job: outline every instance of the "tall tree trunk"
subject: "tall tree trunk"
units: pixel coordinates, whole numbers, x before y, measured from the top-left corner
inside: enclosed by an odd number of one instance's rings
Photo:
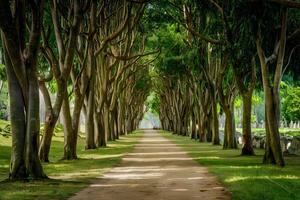
[[[279,104],[280,100],[279,93],[275,92],[270,88],[265,88],[265,102],[266,130],[266,140],[265,153],[263,161],[264,163],[268,163],[277,164],[280,166],[284,166],[285,164],[281,147],[280,143],[279,124],[280,106]]]
[[[59,118],[59,116],[63,101],[63,94],[64,90],[63,89],[65,86],[65,82],[60,80],[57,81],[58,89],[56,97],[56,100],[53,108],[52,109],[51,101],[48,90],[47,89],[45,85],[45,83],[40,83],[44,85],[40,85],[40,89],[44,97],[45,104],[47,108],[46,116],[45,118],[44,131],[39,148],[39,157],[41,161],[45,162],[49,162],[49,154],[51,145],[52,137],[54,132],[55,126]]]
[[[219,121],[218,117],[217,106],[216,100],[217,99],[213,98],[212,105],[212,122],[213,126],[212,133],[212,144],[215,145],[220,145],[219,132]]]
[[[196,140],[197,139],[196,126],[196,118],[195,114],[192,114],[192,126],[191,135],[191,139],[195,139]]]
[[[279,125],[280,119],[280,84],[282,76],[283,64],[285,52],[286,39],[287,23],[287,8],[282,8],[281,25],[281,29],[280,38],[278,42],[278,47],[277,60],[274,77],[273,78],[273,83],[271,83],[268,59],[265,56],[264,50],[262,48],[262,42],[261,33],[259,29],[258,37],[256,41],[256,46],[260,61],[264,92],[265,104],[265,115],[266,141],[265,154],[263,159],[263,163],[267,163],[276,164],[284,167],[285,163],[280,143]]]
[[[252,98],[252,90],[244,94],[242,94],[243,106],[242,132],[243,136],[243,140],[244,144],[243,143],[242,151],[241,155],[254,155],[254,150],[253,150],[251,134],[251,116]]]
[[[104,141],[105,139],[104,143],[107,144],[108,137],[110,136],[110,123],[109,119],[110,121],[109,117],[110,119],[109,112],[110,112],[107,103],[105,103],[104,106],[104,111],[103,115],[104,119],[103,117],[104,123],[104,132],[105,134]]]
[[[106,147],[107,145],[107,141],[105,133],[104,122],[104,118],[99,115],[103,113],[95,113],[94,119],[96,126],[95,125],[96,129],[95,127],[96,143],[97,147]]]
[[[224,142],[223,147],[224,149],[233,148],[237,148],[236,136],[235,132],[235,127],[234,110],[234,102],[233,100],[230,104],[229,108],[224,110],[226,116],[225,120],[224,137]]]
[[[95,141],[95,131],[94,120],[95,98],[94,85],[95,79],[95,75],[94,71],[92,71],[91,76],[92,76],[89,85],[88,90],[88,94],[87,113],[86,122],[85,126],[86,134],[86,144],[85,148],[88,149],[92,149],[96,148]]]
[[[6,66],[6,70],[8,78],[8,84],[10,100],[10,119],[11,123],[12,143],[12,148],[10,168],[9,179],[14,180],[22,179],[27,178],[27,170],[25,164],[25,152],[24,154],[25,145],[26,125],[24,108],[25,106],[24,98],[22,94],[22,91],[17,78],[14,73],[14,72],[7,54],[5,52],[6,56],[5,60]]]
[[[39,110],[39,91],[38,82],[36,74],[36,70],[31,67],[36,66],[34,65],[30,67],[27,66],[27,76],[31,78],[28,79],[29,93],[28,91],[29,97],[28,104],[26,114],[26,119],[27,123],[26,132],[27,132],[25,142],[25,164],[27,169],[34,179],[39,179],[45,177],[41,163],[38,156],[39,136],[40,127]],[[34,62],[36,61],[31,61]]]
[[[202,119],[199,115],[198,120],[198,128],[199,138],[199,142],[206,142],[206,133],[205,129],[206,130],[205,126],[206,122],[205,124],[206,121],[203,113],[202,115]]]
[[[41,163],[38,157],[39,133],[40,129],[39,112],[39,94],[36,64],[37,66],[37,57],[39,46],[42,18],[43,20],[44,1],[34,2],[27,7],[24,2],[20,2],[0,1],[0,24],[1,34],[5,55],[5,59],[9,90],[10,102],[10,114],[12,138],[12,149],[9,179],[12,180],[26,179],[30,176],[34,179],[42,179],[47,177],[44,173]],[[27,19],[31,26],[28,34],[29,38],[28,44],[25,44],[25,24]],[[27,15],[31,17],[25,16],[25,8],[31,11]],[[16,9],[12,14],[11,6]]]
[[[62,107],[62,111],[64,130],[64,154],[63,159],[69,160],[76,159],[77,159],[77,155],[76,154],[74,155],[73,147],[73,143],[74,139],[73,140],[74,135],[73,132],[74,134],[72,123],[72,119],[70,111],[70,107],[69,103],[68,94],[69,93],[65,92],[64,97],[64,99]]]
[[[118,117],[118,110],[116,106],[113,111],[114,115],[113,114],[114,120],[114,127],[116,139],[119,139],[120,133],[118,127],[118,122],[119,124]]]
[[[125,118],[124,112],[123,105],[121,105],[120,101],[118,107],[119,108],[117,112],[118,112],[118,125],[117,123],[118,127],[118,130],[120,135],[124,135],[125,133],[123,128],[124,124],[124,116]]]

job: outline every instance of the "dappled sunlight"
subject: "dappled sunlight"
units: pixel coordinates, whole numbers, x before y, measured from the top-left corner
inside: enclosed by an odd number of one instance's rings
[[[188,191],[188,189],[183,188],[179,188],[177,189],[171,189],[171,191],[184,192]]]
[[[120,173],[124,173],[141,172],[149,172],[166,171],[173,171],[184,170],[184,168],[176,167],[177,166],[167,165],[169,166],[164,166],[163,168],[160,166],[152,166],[130,167],[117,167],[111,170],[111,172]]]
[[[6,147],[10,147],[11,145],[11,137],[3,137],[1,134],[0,136],[0,144],[1,148],[5,146]]]
[[[134,148],[139,149],[160,149],[163,147],[153,146],[137,146]],[[174,146],[169,146],[166,148],[171,149],[178,149],[178,147]]]
[[[161,143],[162,142],[166,142],[164,143],[168,142],[168,140],[160,138],[161,137],[157,137],[157,139],[153,138],[149,139],[143,139],[140,141],[144,143],[145,142],[151,142],[152,143],[157,142]]]
[[[198,151],[188,150],[185,152],[190,153],[195,153],[199,154],[199,153],[203,154],[212,153],[216,153],[219,151],[214,150],[202,151],[204,150]]]
[[[168,144],[160,143],[156,144],[152,143],[146,144],[148,143],[140,143],[142,144],[137,144],[136,147],[146,147],[150,146],[151,148],[151,146],[160,147],[175,147],[175,145],[173,144]]]
[[[145,152],[141,153],[130,153],[127,155],[134,156],[142,156],[146,155],[144,156],[151,155],[183,155],[187,153],[180,151],[182,152],[150,152],[152,153],[147,152],[143,153]]]
[[[153,198],[164,199],[196,199],[199,197],[205,197],[201,194],[216,196],[224,196],[224,188],[220,189],[215,177],[209,174],[206,168],[200,166],[179,147],[156,135],[154,131],[146,133],[144,138],[136,145],[134,151],[125,155],[122,160],[121,165],[110,170],[99,177],[100,179],[94,182],[91,186],[81,193],[82,198],[93,192],[93,197],[101,196],[102,199],[122,199],[130,194],[133,199],[149,199]],[[199,188],[208,188],[204,191],[200,191]],[[155,139],[152,138],[155,134]]]
[[[108,170],[108,168],[96,168],[98,169],[81,170],[80,170],[76,172],[68,172],[61,174],[53,174],[49,177],[55,179],[72,180],[83,179],[81,178],[95,177],[99,176],[104,172]]]
[[[219,159],[225,159],[220,157],[214,156],[203,156],[201,157],[196,157],[196,159],[214,159],[212,160]]]
[[[277,175],[279,176],[273,175],[274,176],[270,175],[271,176],[235,176],[225,179],[225,182],[231,183],[232,182],[242,181],[249,180],[265,180],[272,179],[279,180],[277,179],[281,180],[283,179],[292,180],[299,180],[300,178],[299,176],[287,175]]]
[[[90,187],[135,187],[140,186],[143,184],[91,184]],[[145,186],[148,184],[144,184]]]
[[[85,154],[87,155],[82,155],[79,157],[86,159],[103,159],[112,158],[121,157],[125,154],[115,154],[109,155],[95,154],[97,155]]]
[[[124,158],[123,160],[127,161],[142,162],[150,162],[165,161],[182,161],[193,160],[192,158],[184,157],[169,157],[163,158],[157,157],[159,158],[146,158],[142,157],[144,158]]]
[[[104,148],[106,149],[103,149],[103,150],[111,148],[122,148],[132,146],[129,144],[120,144],[116,143],[118,144],[112,144],[106,145],[108,146]],[[100,150],[102,150],[101,148]]]
[[[205,178],[203,177],[192,177],[188,178],[188,180],[200,180]]]
[[[163,176],[163,173],[158,173],[152,172],[154,173],[130,173],[132,174],[126,173],[122,174],[108,173],[104,174],[103,177],[105,179],[112,179],[129,180],[133,179],[137,180],[142,179],[146,179],[159,178]]]
[[[220,168],[220,169],[224,168],[229,169],[227,168],[234,169],[260,169],[264,167],[262,165],[258,166],[260,165],[252,165],[248,166],[219,166],[215,168]]]

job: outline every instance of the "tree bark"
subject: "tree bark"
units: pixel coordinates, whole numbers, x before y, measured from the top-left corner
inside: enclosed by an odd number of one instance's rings
[[[65,92],[64,99],[62,107],[62,111],[64,130],[64,154],[63,159],[68,160],[77,159],[76,150],[76,148],[74,152],[74,132],[72,124],[72,118],[70,112],[70,107],[69,103],[68,94],[69,93]]]
[[[280,84],[282,76],[283,60],[284,60],[286,40],[287,20],[287,8],[282,8],[281,25],[281,30],[280,37],[278,43],[279,46],[278,51],[277,60],[274,77],[273,78],[273,83],[270,83],[270,74],[269,69],[268,60],[265,56],[264,50],[262,48],[261,44],[262,42],[260,30],[259,29],[258,37],[256,41],[257,51],[259,56],[263,83],[265,103],[265,115],[266,141],[265,154],[263,159],[263,163],[278,164],[276,165],[283,166],[286,164],[285,163],[280,143],[279,125],[280,117]]]
[[[213,98],[212,105],[212,122],[213,126],[212,135],[212,144],[215,145],[220,145],[219,132],[219,122],[217,108],[217,104],[215,98]]]
[[[58,81],[57,85],[58,89],[55,102],[54,107],[52,107],[51,101],[48,90],[47,89],[44,82],[40,84],[40,89],[43,95],[45,103],[47,109],[45,118],[44,131],[40,144],[39,149],[39,157],[42,162],[49,162],[49,155],[51,144],[52,138],[56,124],[59,118],[59,116],[63,101],[63,90],[65,83],[60,80],[56,80]]]
[[[243,143],[242,151],[241,155],[254,155],[254,152],[252,144],[251,131],[251,117],[252,99],[252,91],[247,92],[249,93],[243,94],[242,93],[243,107],[243,115],[242,128],[243,139],[244,145]]]
[[[27,8],[24,2],[19,2],[0,1],[0,26],[5,56],[6,69],[8,78],[9,93],[10,99],[10,109],[12,140],[12,149],[9,179],[14,180],[26,179],[30,176],[34,179],[42,179],[47,178],[43,171],[41,163],[38,157],[39,131],[40,130],[39,111],[39,94],[37,76],[37,58],[43,15],[44,1],[32,2]],[[27,19],[32,23],[28,35],[28,44],[24,43],[26,34],[24,26]],[[28,15],[31,19],[25,17],[25,8],[32,10]],[[16,9],[13,14],[11,10],[11,7]]]
[[[234,101],[232,101],[227,109],[224,110],[226,116],[225,120],[224,137],[223,149],[236,148],[237,148],[236,136],[235,131],[235,126],[234,109]]]
[[[22,90],[11,66],[10,59],[6,53],[5,59],[7,76],[8,80],[8,84],[10,100],[10,118],[11,122],[12,144],[12,150],[10,168],[9,179],[13,180],[24,179],[28,177],[27,170],[25,164],[25,155],[24,151],[25,147],[26,124],[24,111],[25,103],[23,99]]]

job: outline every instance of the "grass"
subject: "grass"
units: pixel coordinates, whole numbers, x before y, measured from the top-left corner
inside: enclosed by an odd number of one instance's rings
[[[300,129],[298,128],[280,128],[279,131],[282,136],[300,136]],[[253,128],[251,129],[253,134],[256,135],[265,135],[265,129],[263,128]],[[237,131],[241,133],[242,133],[242,129],[241,128],[237,128]]]
[[[63,137],[53,137],[52,147],[50,153],[50,164],[42,164],[46,173],[51,179],[44,181],[16,182],[0,182],[0,200],[12,200],[17,199],[27,200],[37,199],[41,200],[56,199],[64,199],[72,195],[85,187],[94,179],[101,176],[104,172],[120,163],[122,156],[132,150],[133,146],[142,135],[142,131],[138,131],[133,134],[120,138],[118,141],[112,141],[108,143],[108,147],[92,150],[84,150],[85,141],[84,138],[78,138],[78,160],[66,161],[61,161],[63,154]],[[11,146],[11,137],[4,137],[0,135],[0,180],[4,180],[8,177]]]
[[[209,143],[200,143],[187,137],[179,136],[168,133],[170,132],[161,131],[162,135],[180,146],[183,150],[187,152],[198,162],[202,165],[208,167],[209,171],[217,176],[220,181],[232,192],[233,198],[235,200],[296,200],[300,199],[300,157],[294,156],[285,157],[286,163],[286,167],[282,168],[276,166],[264,165],[262,163],[263,150],[255,149],[256,156],[247,156],[249,157],[240,156],[241,149],[233,150],[223,150],[221,146],[214,146]]]

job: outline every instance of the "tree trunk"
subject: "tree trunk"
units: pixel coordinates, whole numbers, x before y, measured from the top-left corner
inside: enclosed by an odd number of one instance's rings
[[[254,155],[254,152],[252,144],[251,131],[251,117],[252,99],[252,90],[243,95],[242,93],[243,107],[243,119],[242,123],[243,139],[244,145],[243,143],[242,151],[241,155]]]
[[[215,145],[220,145],[219,132],[219,122],[217,108],[217,104],[215,98],[213,98],[214,100],[212,102],[212,121],[213,125],[212,134],[212,144]]]
[[[44,132],[42,137],[41,142],[39,149],[39,157],[42,162],[49,162],[49,155],[51,144],[52,138],[54,131],[57,119],[59,118],[53,119],[54,117],[55,116],[51,113],[46,113],[46,118],[44,128]]]
[[[104,138],[104,143],[107,144],[108,136],[110,136],[110,130],[109,115],[109,111],[110,113],[108,105],[105,102],[104,107],[104,131],[105,135],[104,133],[105,137]]]
[[[107,141],[105,136],[105,132],[104,125],[103,117],[99,117],[100,113],[95,113],[94,119],[96,127],[95,125],[95,127],[96,143],[97,147],[106,147],[107,145]]]
[[[115,141],[116,139],[116,135],[114,126],[115,122],[114,112],[113,111],[109,111],[109,129],[110,139],[111,141]]]
[[[258,54],[260,61],[261,70],[263,86],[264,90],[265,106],[265,117],[266,137],[266,141],[265,154],[263,159],[263,163],[269,163],[276,164],[284,167],[285,163],[280,143],[279,125],[280,119],[280,84],[282,76],[283,64],[285,52],[286,39],[287,23],[287,19],[288,15],[287,12],[287,8],[282,8],[281,25],[281,29],[280,38],[278,42],[278,46],[277,61],[272,84],[271,81],[271,76],[269,70],[269,64],[265,56],[264,50],[262,48],[262,41],[260,29],[258,33],[258,37],[256,41],[256,45]]]
[[[206,124],[205,121],[206,121],[204,117],[204,113],[201,119],[199,116],[198,119],[199,117],[198,122],[198,126],[199,138],[199,142],[206,142],[206,138],[205,125]]]
[[[25,11],[25,2],[18,2],[20,6],[16,8],[15,2],[5,1],[0,1],[0,24],[1,34],[5,55],[5,63],[8,80],[10,103],[10,115],[12,139],[12,150],[10,167],[9,180],[15,180],[26,179],[30,176],[34,179],[40,179],[47,178],[43,171],[41,163],[38,157],[38,150],[40,125],[39,116],[39,93],[37,77],[37,69],[36,69],[41,27],[41,23],[43,18],[43,1],[36,2],[35,6],[30,5],[28,8],[31,12],[31,20],[22,15]],[[28,34],[29,38],[28,44],[25,45],[25,31],[22,27],[27,21],[31,23],[31,28]],[[16,9],[14,13],[11,12],[11,6],[15,6]]]
[[[282,151],[281,148],[280,142],[279,125],[280,105],[279,104],[280,100],[279,93],[275,92],[270,88],[265,88],[265,102],[266,130],[266,142],[265,153],[263,161],[263,163],[272,164],[277,164],[280,166],[284,166],[285,164]]]
[[[71,140],[72,138],[70,145],[70,149],[72,153],[73,157],[69,159],[77,159],[77,145],[78,133],[80,122],[80,116],[84,101],[84,95],[81,95],[81,94],[77,97],[77,99],[75,95],[75,100],[73,113],[72,120],[72,133]]]
[[[29,93],[28,91],[29,97],[28,104],[26,114],[26,119],[27,123],[26,132],[27,132],[25,142],[25,163],[26,167],[29,172],[33,177],[35,179],[45,178],[45,174],[44,174],[42,166],[38,156],[39,136],[40,127],[39,108],[39,91],[38,82],[35,69],[32,67],[36,65],[31,65],[31,67],[27,66],[27,76],[31,78],[28,79]],[[36,61],[31,61],[34,62]]]
[[[196,140],[197,139],[196,126],[196,118],[194,113],[192,116],[192,129],[191,133],[192,131],[191,135],[191,139],[195,139]]]
[[[119,135],[125,135],[123,128],[124,124],[124,116],[123,111],[124,113],[122,105],[119,103],[118,109],[119,108],[117,112],[118,112],[118,124],[117,122],[118,127]]]
[[[5,52],[6,56],[5,58],[7,77],[8,75],[8,85],[10,97],[10,118],[11,122],[12,144],[12,148],[10,168],[9,179],[13,180],[24,179],[28,177],[24,159],[25,155],[24,151],[25,147],[26,124],[25,117],[24,107],[25,107],[24,97],[23,97],[21,88],[12,68],[9,56]]]
[[[224,149],[233,148],[237,148],[236,136],[235,131],[235,127],[234,110],[234,101],[232,101],[230,106],[229,107],[229,108],[224,110],[226,117],[225,121],[224,136],[224,140],[223,147]]]
[[[86,136],[86,144],[85,149],[94,149],[96,148],[95,141],[95,130],[94,121],[95,97],[94,86],[95,78],[95,74],[93,70],[92,71],[91,76],[92,76],[89,84],[88,91],[87,113],[86,120],[85,128]]]
[[[57,81],[58,89],[56,97],[56,99],[54,107],[52,109],[51,101],[48,90],[47,89],[45,85],[45,83],[41,83],[40,88],[41,91],[44,97],[45,104],[47,108],[44,127],[44,131],[39,149],[39,157],[42,162],[49,162],[49,154],[51,145],[52,137],[54,132],[55,126],[59,118],[59,116],[63,101],[63,89],[65,85],[65,83],[61,81]]]
[[[70,106],[69,104],[68,93],[66,92],[65,91],[63,104],[62,108],[62,112],[64,129],[64,154],[63,159],[69,160],[76,159],[77,159],[76,151],[74,155],[73,144],[74,138],[74,132],[72,124],[72,118],[70,112]]]
[[[118,118],[119,120],[118,115],[118,111],[116,106],[113,111],[114,115],[113,114],[114,120],[114,127],[116,139],[119,139],[120,133],[118,123],[119,123]]]

